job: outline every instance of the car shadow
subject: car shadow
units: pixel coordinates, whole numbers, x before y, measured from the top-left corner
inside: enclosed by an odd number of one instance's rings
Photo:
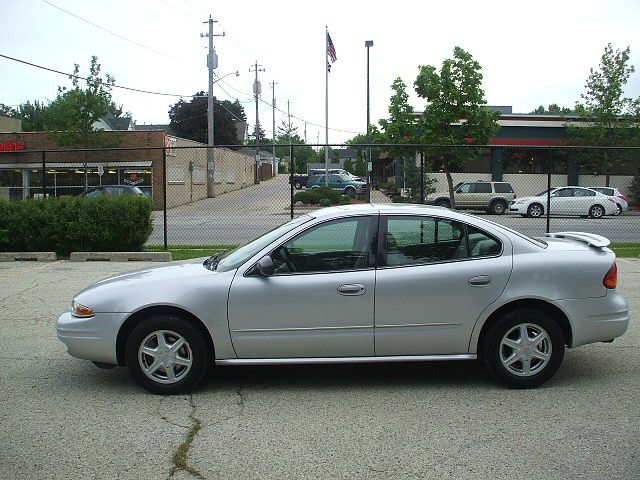
[[[210,370],[198,390],[204,392],[211,389],[235,388],[240,384],[254,388],[269,389],[273,388],[284,389],[288,388],[318,390],[329,388],[360,389],[368,389],[382,387],[409,387],[419,385],[425,386],[457,388],[484,387],[495,385],[478,361],[462,361],[460,362],[422,362],[359,364],[304,365],[248,366],[218,366]]]

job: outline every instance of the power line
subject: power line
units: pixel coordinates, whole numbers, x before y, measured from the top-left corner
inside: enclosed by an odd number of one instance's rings
[[[309,121],[291,114],[291,117],[302,122],[304,122],[317,127],[324,128],[324,125],[320,125]],[[277,107],[275,107],[267,101],[260,99],[260,101],[270,107],[275,108],[279,112],[287,116],[287,113]],[[359,134],[360,132],[346,130],[333,128],[329,128],[329,130],[344,133],[348,133]],[[221,82],[227,85],[228,87],[237,92],[244,95],[249,95],[248,93],[240,91],[222,79]]]
[[[114,84],[110,87],[124,90],[147,94],[170,97],[189,98],[206,98],[208,95],[194,95],[159,92],[152,91],[130,87]],[[70,78],[75,78],[87,81],[86,77],[65,72],[40,65],[20,59],[5,55],[0,53],[0,57],[50,72],[66,76]],[[324,126],[304,119],[296,116],[292,114],[291,117],[298,120],[320,128],[324,128]],[[344,133],[350,133],[357,134],[361,132],[332,128],[330,126],[329,130]],[[244,95],[248,95],[232,86],[220,78],[217,82],[222,82],[234,90]],[[259,101],[273,108],[272,104],[260,98]],[[219,85],[222,90],[231,98],[234,98],[230,94]],[[277,107],[274,108],[279,112],[284,114],[286,113]],[[252,100],[244,102],[238,102],[242,104],[254,102]],[[239,120],[244,121],[240,118],[233,116]],[[229,111],[232,115],[233,113]]]
[[[108,33],[125,41],[150,51],[155,53],[175,60],[182,61],[182,59],[175,57],[137,42],[121,35],[97,24],[75,14],[65,9],[58,6],[47,0],[40,0],[43,2],[67,14],[84,22]]]
[[[82,80],[87,80],[87,78],[79,75],[76,75],[46,67],[23,60],[8,56],[0,53],[0,57],[40,69],[66,76],[70,78],[76,78]],[[176,97],[197,98],[206,97],[206,95],[191,95],[157,92],[112,84],[111,87],[142,93],[164,96]]]

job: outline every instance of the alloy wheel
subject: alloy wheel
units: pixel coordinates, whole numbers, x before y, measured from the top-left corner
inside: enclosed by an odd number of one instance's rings
[[[549,334],[540,326],[530,323],[523,323],[513,327],[503,336],[499,346],[500,352],[500,360],[504,368],[511,373],[520,377],[529,377],[537,374],[543,370],[548,364],[551,358],[552,352],[552,343]]]
[[[179,334],[170,330],[159,330],[151,333],[142,341],[138,350],[138,363],[143,373],[149,378],[155,382],[163,384],[172,384],[178,382],[187,376],[193,363],[193,355],[189,343]]]

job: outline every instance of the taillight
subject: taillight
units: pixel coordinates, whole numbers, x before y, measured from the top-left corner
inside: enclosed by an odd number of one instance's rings
[[[617,266],[615,262],[614,263],[606,274],[603,279],[603,285],[607,288],[612,289],[616,288],[617,284]]]
[[[627,200],[628,202],[628,196],[627,196],[623,194],[619,195],[619,197],[620,198],[626,202]]]

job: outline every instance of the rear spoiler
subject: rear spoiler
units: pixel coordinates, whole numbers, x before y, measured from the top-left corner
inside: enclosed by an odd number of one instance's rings
[[[599,248],[607,247],[611,243],[609,239],[605,237],[598,235],[589,233],[581,232],[558,232],[554,233],[549,233],[545,234],[546,237],[555,238],[559,238],[568,239],[584,243],[588,244],[587,245]]]

